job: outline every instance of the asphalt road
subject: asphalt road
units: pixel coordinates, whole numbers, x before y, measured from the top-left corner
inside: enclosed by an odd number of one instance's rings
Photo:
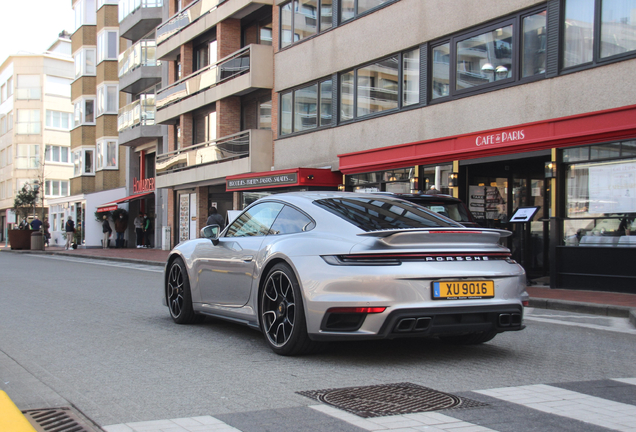
[[[384,341],[336,344],[324,353],[293,359],[277,356],[268,349],[261,334],[248,328],[212,319],[200,325],[182,326],[173,323],[161,301],[162,271],[160,267],[93,261],[76,261],[59,257],[0,253],[0,389],[7,391],[20,409],[74,405],[99,425],[200,416],[225,416],[264,410],[279,410],[317,405],[314,401],[295,392],[355,386],[407,382],[451,393],[546,383],[579,383],[588,381],[636,377],[636,332],[625,320],[527,309],[526,330],[499,335],[490,343],[472,347],[457,347],[426,340]],[[636,385],[632,396],[636,403]]]

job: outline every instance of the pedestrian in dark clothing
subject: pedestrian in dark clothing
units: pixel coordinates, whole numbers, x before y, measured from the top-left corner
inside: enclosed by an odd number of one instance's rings
[[[44,218],[43,225],[43,229],[45,245],[49,246],[50,239],[51,237],[49,229],[50,229],[50,225],[48,221],[48,218]]]
[[[138,216],[134,219],[134,223],[136,238],[136,247],[138,248],[142,248],[143,246],[143,228],[144,222],[143,213],[140,212]]]
[[[37,231],[39,231],[42,226],[42,222],[39,220],[37,214],[36,216],[35,214],[34,219],[31,223],[31,229]]]
[[[224,219],[218,212],[216,208],[217,207],[212,206],[209,210],[209,216],[206,222],[206,226],[213,225],[219,225],[221,231],[224,227]]]
[[[123,248],[125,240],[124,239],[124,235],[126,231],[127,227],[127,220],[125,219],[123,214],[120,214],[116,222],[115,220],[116,242],[116,248]]]
[[[68,250],[72,248],[73,241],[73,237],[75,232],[75,227],[73,219],[72,221],[72,216],[69,215],[67,221],[65,225],[66,239],[65,250]]]
[[[19,229],[29,229],[29,225],[30,226],[26,219],[27,218],[23,218],[19,225]]]
[[[108,216],[104,215],[103,218],[102,228],[103,230],[103,249],[104,249],[108,248],[109,244],[109,239],[112,235],[112,229],[108,220]]]
[[[144,247],[147,248],[151,248],[151,238],[154,232],[154,231],[151,218],[146,214],[144,214],[144,222],[143,226],[144,236]]]

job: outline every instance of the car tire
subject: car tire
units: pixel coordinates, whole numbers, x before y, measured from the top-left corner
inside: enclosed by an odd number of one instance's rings
[[[473,333],[461,335],[449,336],[444,336],[440,337],[440,340],[457,345],[475,345],[484,343],[489,341],[493,339],[498,333],[497,331],[489,331],[487,332]]]
[[[261,329],[270,348],[277,354],[285,356],[291,356],[305,354],[316,351],[319,344],[313,341],[308,337],[302,297],[297,279],[293,271],[287,264],[279,263],[272,267],[265,278],[259,298]]]
[[[201,322],[205,319],[205,315],[195,314],[193,307],[189,280],[185,265],[181,258],[176,258],[170,265],[165,284],[165,294],[171,317],[175,323],[182,324],[192,324]]]

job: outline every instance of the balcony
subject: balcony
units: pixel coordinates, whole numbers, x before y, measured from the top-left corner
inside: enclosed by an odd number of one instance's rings
[[[162,24],[157,27],[157,55],[160,60],[175,60],[179,52],[180,46],[190,41],[224,20],[231,18],[242,19],[264,5],[272,6],[275,0],[197,0]]]
[[[271,168],[273,138],[271,130],[249,130],[215,140],[160,155],[156,157],[156,188],[163,188],[196,183],[243,173],[266,171]]]
[[[118,120],[119,144],[134,147],[157,139],[162,136],[162,130],[161,126],[155,123],[155,112],[154,97],[136,101],[119,109]]]
[[[271,46],[253,44],[246,47],[212,65],[198,71],[157,92],[157,122],[161,124],[170,124],[175,123],[179,116],[216,101],[231,96],[238,96],[246,94],[257,89],[273,89],[273,50]]]
[[[121,92],[137,94],[150,87],[161,82],[161,68],[160,63],[156,58],[156,42],[152,39],[143,39],[138,42],[119,55],[118,66],[118,73]]]
[[[134,41],[138,41],[162,22],[162,12],[163,0],[120,0],[118,9],[119,13],[119,22],[120,34],[123,38]]]

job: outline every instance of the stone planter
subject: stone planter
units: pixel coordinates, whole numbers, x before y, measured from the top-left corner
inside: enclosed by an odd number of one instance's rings
[[[12,250],[31,250],[31,233],[34,231],[28,230],[8,230],[8,238]]]

